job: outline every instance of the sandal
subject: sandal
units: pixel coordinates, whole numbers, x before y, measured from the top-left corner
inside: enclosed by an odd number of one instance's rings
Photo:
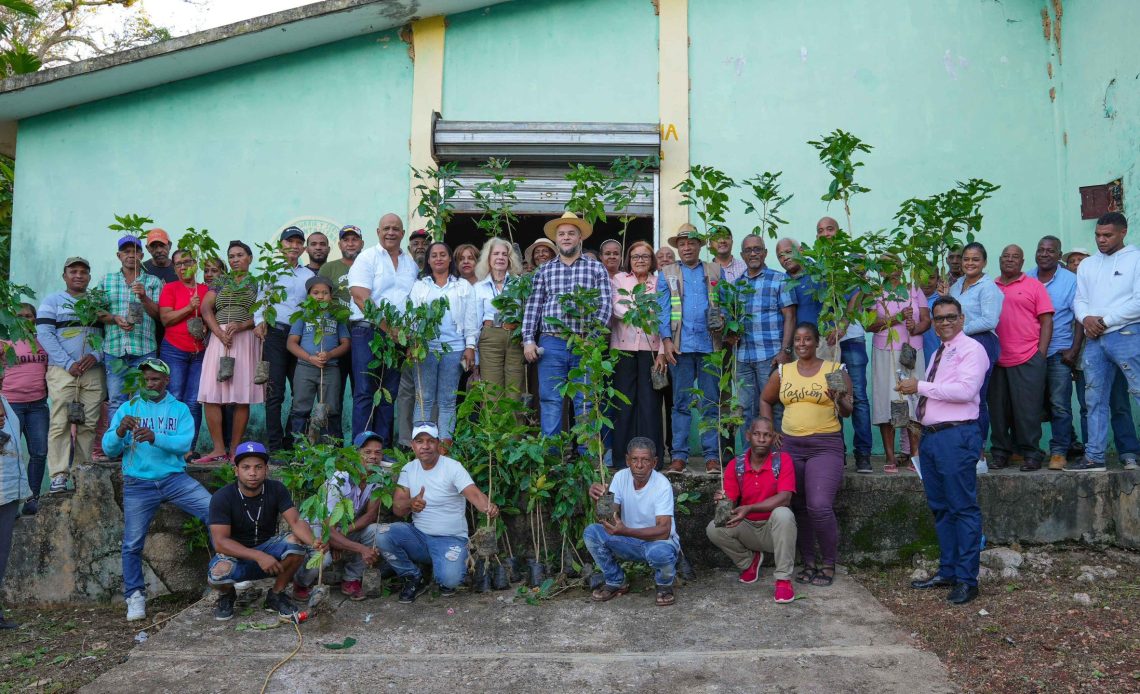
[[[895,464],[891,464],[887,463],[889,464],[884,464],[883,468],[883,472],[887,474],[893,474],[898,473],[898,466]]]
[[[612,599],[629,591],[629,584],[627,583],[620,586],[613,586],[606,584],[593,591],[591,595],[592,600],[596,602],[604,602]]]
[[[190,463],[199,465],[216,463],[230,460],[227,455],[217,455],[213,456],[203,457],[191,460]]]
[[[818,573],[816,566],[805,566],[796,577],[796,582],[802,584],[810,584]]]
[[[660,607],[673,605],[675,602],[675,598],[673,586],[658,586],[656,594],[656,605]]]
[[[832,586],[835,574],[835,566],[831,567],[825,567],[818,571],[812,579],[811,582],[812,586],[825,587]]]

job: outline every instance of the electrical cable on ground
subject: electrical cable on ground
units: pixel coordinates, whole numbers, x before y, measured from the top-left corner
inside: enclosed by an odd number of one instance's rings
[[[302,647],[303,643],[303,636],[296,616],[292,618],[281,617],[281,621],[287,621],[292,624],[295,628],[297,636],[297,645],[290,654],[276,664],[268,673],[259,694],[265,694],[270,680],[275,672],[298,653]]]

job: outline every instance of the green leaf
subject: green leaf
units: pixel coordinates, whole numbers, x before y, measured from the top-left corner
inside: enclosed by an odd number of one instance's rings
[[[352,637],[346,637],[342,643],[326,643],[322,644],[326,649],[335,650],[341,650],[353,647],[358,641]]]

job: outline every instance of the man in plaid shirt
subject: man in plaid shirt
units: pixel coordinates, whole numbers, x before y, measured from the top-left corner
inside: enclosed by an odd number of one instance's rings
[[[748,430],[750,423],[758,414],[758,399],[765,386],[774,363],[784,364],[791,361],[792,351],[791,345],[796,319],[796,305],[789,288],[787,275],[766,267],[767,250],[763,238],[751,233],[742,241],[742,253],[747,269],[735,282],[745,308],[745,326],[737,346],[737,371],[739,379],[739,395],[744,411],[744,429]],[[737,338],[728,338],[728,342],[735,342]]]
[[[143,268],[143,247],[138,237],[129,234],[119,238],[117,256],[121,264],[120,270],[107,274],[99,287],[107,292],[110,303],[110,313],[100,317],[106,325],[103,347],[108,397],[108,420],[113,419],[117,410],[127,399],[124,389],[125,376],[147,359],[155,357],[157,349],[155,323],[159,318],[158,300],[163,286],[162,280],[145,272]],[[128,319],[129,304],[139,302],[143,307],[142,321],[133,325]]]
[[[561,430],[563,397],[559,389],[566,382],[569,372],[578,366],[580,359],[570,352],[551,319],[561,320],[569,331],[584,335],[590,324],[608,325],[612,313],[612,287],[606,268],[598,261],[582,255],[582,242],[592,234],[592,225],[568,211],[561,218],[549,221],[544,228],[545,235],[554,241],[558,248],[558,258],[541,266],[535,273],[532,292],[525,307],[522,332],[524,358],[529,362],[538,362],[540,413],[542,431],[545,436],[556,436]],[[597,288],[600,292],[597,311],[588,319],[567,317],[560,301],[561,297],[580,288]],[[574,396],[574,412],[583,412],[583,395]],[[543,351],[540,357],[539,346]]]

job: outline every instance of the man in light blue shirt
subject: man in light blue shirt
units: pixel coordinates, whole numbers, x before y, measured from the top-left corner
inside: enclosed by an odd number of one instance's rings
[[[1075,338],[1072,305],[1076,292],[1076,275],[1060,265],[1061,243],[1057,237],[1048,234],[1039,241],[1035,254],[1036,266],[1026,273],[1029,277],[1037,279],[1045,286],[1054,307],[1053,331],[1047,352],[1047,389],[1051,411],[1050,470],[1063,470],[1067,452],[1072,445],[1074,432],[1072,413],[1072,368],[1081,347]]]

